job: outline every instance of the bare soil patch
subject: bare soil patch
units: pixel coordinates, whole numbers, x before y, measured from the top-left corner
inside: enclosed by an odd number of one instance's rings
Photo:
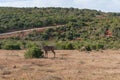
[[[120,80],[120,50],[112,50],[96,51],[88,52],[90,53],[84,52],[80,52],[76,50],[56,50],[57,57],[54,60],[53,55],[50,51],[49,58],[33,59],[24,59],[23,55],[24,55],[25,50],[0,50],[0,80]]]

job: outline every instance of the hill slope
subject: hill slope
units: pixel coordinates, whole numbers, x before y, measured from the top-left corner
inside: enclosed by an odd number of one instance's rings
[[[1,6],[0,11],[0,33],[8,31],[12,31],[22,29],[34,28],[38,27],[54,25],[62,24],[66,24],[70,22],[78,22],[82,21],[84,22],[88,22],[93,20],[93,18],[102,18],[107,16],[109,15],[105,15],[107,14],[100,11],[84,9],[83,10],[71,8],[2,8]]]
[[[0,33],[6,32],[10,32],[12,31],[29,29],[47,26],[60,25],[65,25],[64,27],[53,29],[49,29],[47,30],[43,33],[35,33],[37,32],[32,33],[25,38],[30,39],[32,39],[31,38],[43,40],[57,39],[68,40],[72,40],[78,38],[99,38],[102,36],[104,36],[104,32],[106,28],[109,28],[112,33],[113,31],[113,36],[120,38],[120,13],[105,13],[100,11],[94,10],[85,9],[67,8],[29,8],[7,8],[1,7],[0,10]]]

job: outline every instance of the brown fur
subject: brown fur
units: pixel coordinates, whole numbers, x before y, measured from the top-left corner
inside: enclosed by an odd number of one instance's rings
[[[54,55],[54,59],[56,54],[54,50],[54,46],[43,46],[43,49],[45,53],[45,57],[47,55],[48,58],[48,51],[52,51]]]

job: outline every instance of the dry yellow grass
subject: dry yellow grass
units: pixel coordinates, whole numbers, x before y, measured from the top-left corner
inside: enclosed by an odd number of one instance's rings
[[[54,60],[53,55],[54,54],[49,54],[49,58],[35,59],[24,59],[24,57],[23,56],[25,51],[23,50],[18,51],[12,50],[0,50],[0,80],[120,80],[120,50],[111,50],[97,51],[93,51],[89,53],[76,51],[77,50],[56,50],[57,57]]]

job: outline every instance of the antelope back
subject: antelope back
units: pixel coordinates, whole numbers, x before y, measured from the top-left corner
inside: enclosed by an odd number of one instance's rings
[[[54,46],[43,46],[43,49],[46,51],[53,51],[54,50]]]

